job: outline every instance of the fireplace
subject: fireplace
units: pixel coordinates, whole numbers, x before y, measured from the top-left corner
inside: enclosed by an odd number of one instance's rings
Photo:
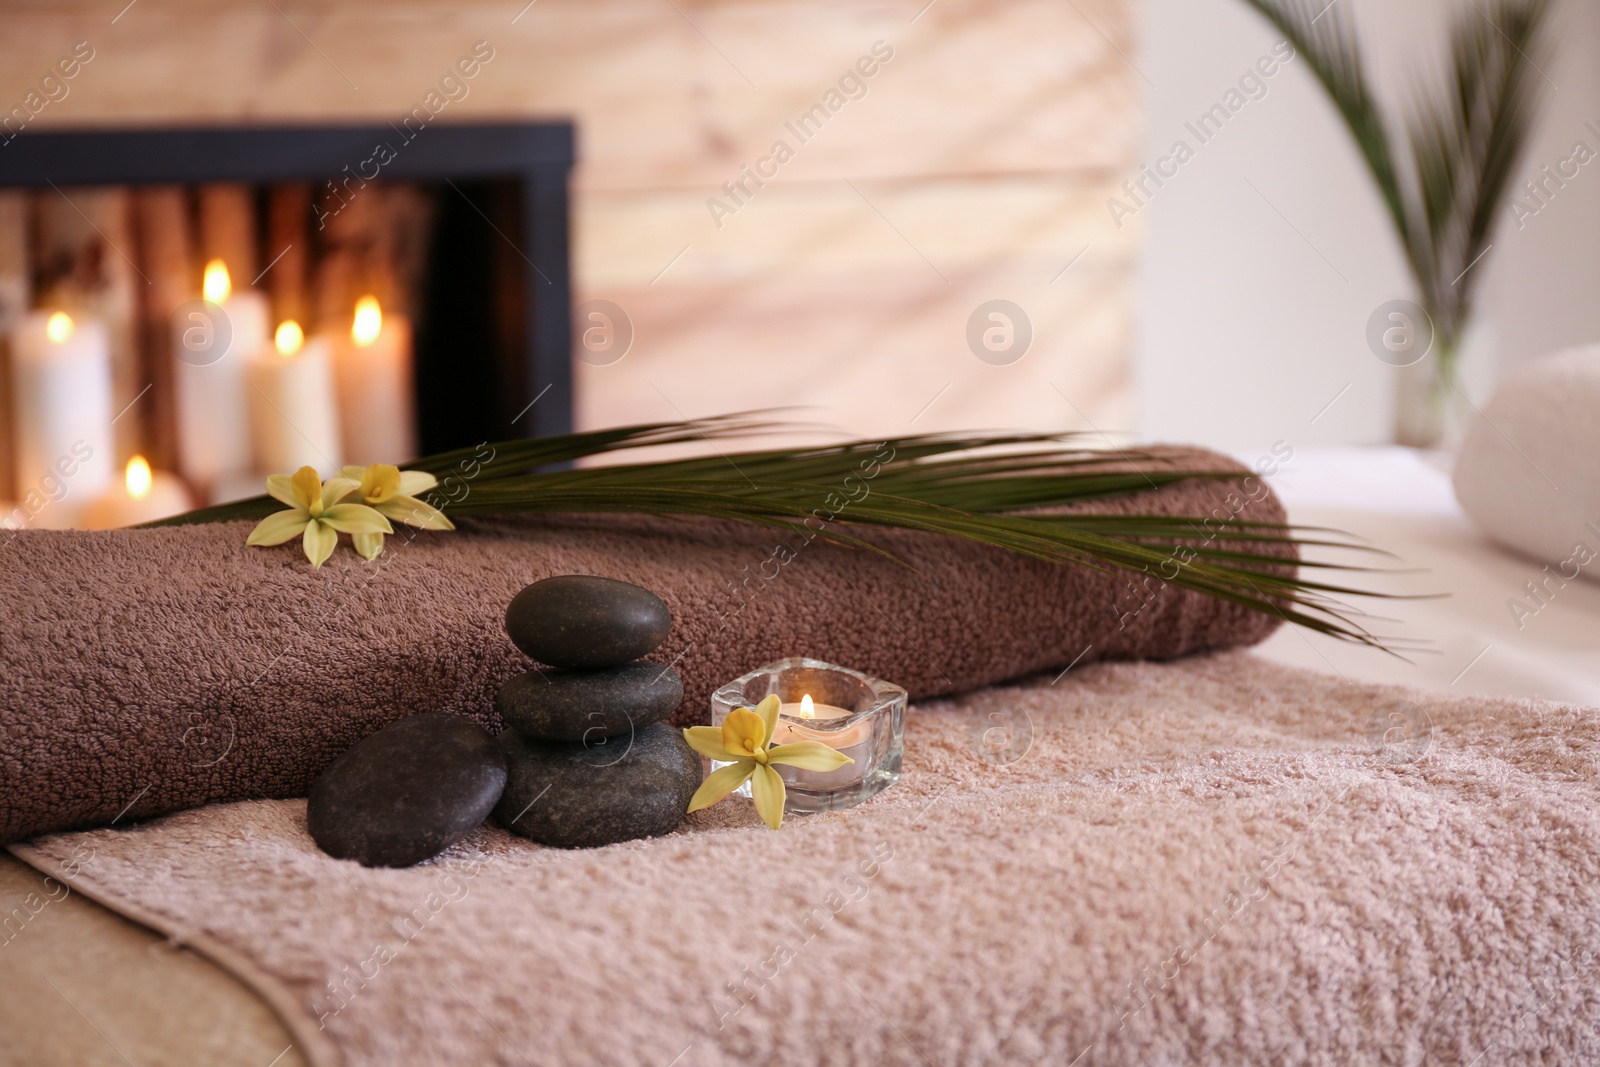
[[[13,524],[93,525],[94,498],[133,486],[135,458],[178,482],[196,503],[260,493],[262,476],[304,462],[321,469],[406,458],[490,440],[568,432],[572,426],[568,176],[574,160],[574,133],[569,122],[432,125],[357,125],[26,132],[0,146],[0,335],[9,341],[0,378],[0,494]]]

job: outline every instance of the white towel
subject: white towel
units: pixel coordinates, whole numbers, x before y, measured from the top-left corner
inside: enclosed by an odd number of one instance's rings
[[[1488,537],[1546,564],[1551,574],[1567,581],[1579,575],[1600,581],[1600,345],[1590,345],[1547,356],[1507,377],[1469,429],[1454,470],[1455,495],[1464,510]]]

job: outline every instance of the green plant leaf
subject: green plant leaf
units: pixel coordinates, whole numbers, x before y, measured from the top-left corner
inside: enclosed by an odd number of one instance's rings
[[[1348,6],[1325,0],[1243,0],[1289,40],[1321,85],[1351,134],[1378,189],[1417,288],[1419,302],[1433,322],[1436,350],[1447,380],[1473,308],[1473,300],[1495,225],[1534,121],[1536,57],[1542,54],[1548,0],[1477,0],[1461,10],[1451,30],[1448,68],[1443,85],[1431,92],[1418,90],[1402,153],[1391,138],[1392,123],[1371,88]]]
[[[1246,471],[1211,468],[1181,455],[1087,449],[1073,435],[928,435],[801,448],[729,451],[706,457],[567,467],[557,465],[627,450],[696,442],[721,442],[768,433],[777,425],[748,414],[694,423],[656,424],[501,443],[424,457],[406,468],[430,471],[442,484],[423,496],[454,519],[473,515],[618,513],[715,518],[816,535],[826,541],[897,558],[866,535],[873,528],[896,528],[957,537],[1061,565],[1134,575],[1156,575],[1160,581],[1278,617],[1344,639],[1395,651],[1401,643],[1369,632],[1342,597],[1378,595],[1300,575],[1293,558],[1300,548],[1344,549],[1370,560],[1387,554],[1332,531],[1263,522],[1139,513],[1140,494],[1193,478],[1240,480]],[[282,505],[265,496],[197,511],[151,526],[261,518]],[[1127,498],[1130,513],[1090,514],[1043,510],[1107,498]],[[1368,573],[1388,568],[1319,561],[1301,565],[1314,572],[1333,570]]]

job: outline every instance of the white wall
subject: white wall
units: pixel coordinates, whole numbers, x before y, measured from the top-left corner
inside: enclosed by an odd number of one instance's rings
[[[1140,66],[1148,78],[1145,159],[1154,162],[1183,138],[1196,153],[1137,213],[1147,238],[1140,285],[1136,366],[1142,435],[1150,438],[1197,441],[1246,453],[1280,438],[1296,446],[1380,442],[1390,437],[1395,372],[1372,356],[1364,338],[1368,316],[1383,301],[1413,295],[1394,236],[1349,136],[1301,59],[1291,60],[1266,81],[1266,94],[1248,103],[1205,145],[1185,127],[1225,95],[1279,39],[1241,0],[1145,0]],[[1519,229],[1508,212],[1488,258],[1480,295],[1482,332],[1469,338],[1464,370],[1470,393],[1485,394],[1498,371],[1562,345],[1600,336],[1600,162],[1595,162]],[[1556,11],[1558,54],[1542,66],[1558,90],[1545,85],[1543,121],[1522,167],[1527,176],[1569,154],[1576,139],[1600,151],[1600,135],[1583,128],[1592,118],[1600,128],[1600,12],[1578,0],[1567,0]],[[1460,11],[1475,14],[1471,0],[1413,0],[1405,5],[1339,0],[1360,28],[1390,113],[1412,83],[1435,84],[1448,21]]]
[[[1496,284],[1488,296],[1498,323],[1499,361],[1502,370],[1565,346],[1600,340],[1600,180],[1599,158],[1580,169],[1578,177],[1556,192],[1536,215],[1512,222],[1500,232]],[[1600,7],[1587,0],[1568,0],[1558,12],[1558,54],[1545,71],[1555,88],[1546,85],[1544,120],[1523,162],[1518,184],[1571,155],[1578,140],[1600,153]]]

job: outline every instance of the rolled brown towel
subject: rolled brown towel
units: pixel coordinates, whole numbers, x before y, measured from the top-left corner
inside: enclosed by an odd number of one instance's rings
[[[672,610],[676,625],[651,660],[672,664],[686,684],[680,724],[707,720],[709,694],[719,685],[765,662],[800,653],[863,670],[906,686],[914,699],[956,692],[1046,669],[1103,659],[1166,658],[1260,641],[1277,625],[1271,617],[1157,582],[1047,563],[962,541],[906,531],[876,530],[867,536],[911,566],[785,531],[697,520],[572,516],[462,520],[458,533],[399,533],[377,566],[364,565],[346,545],[318,572],[296,548],[247,548],[248,522],[93,533],[22,531],[0,546],[0,842],[159,814],[220,800],[300,796],[335,756],[385,723],[422,711],[465,715],[498,732],[493,696],[498,684],[531,666],[501,628],[506,603],[526,584],[556,574],[594,574],[626,580],[657,592]],[[1260,481],[1195,480],[1080,506],[1083,511],[1283,521],[1282,508]],[[1214,471],[1238,466],[1220,456],[1184,452],[1185,462]]]

